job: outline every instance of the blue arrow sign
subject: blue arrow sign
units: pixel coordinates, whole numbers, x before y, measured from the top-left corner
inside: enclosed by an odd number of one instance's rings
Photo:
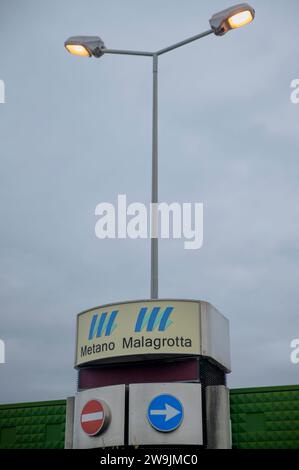
[[[163,394],[155,397],[150,403],[148,408],[147,415],[148,420],[152,427],[159,431],[164,432],[169,432],[173,431],[178,428],[181,424],[183,419],[183,407],[180,401],[175,397],[171,395],[167,394]]]

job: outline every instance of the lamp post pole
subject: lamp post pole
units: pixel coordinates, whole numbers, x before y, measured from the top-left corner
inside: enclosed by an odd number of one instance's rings
[[[153,84],[153,95],[152,118],[152,174],[151,197],[151,215],[150,219],[151,247],[151,269],[150,292],[150,299],[158,299],[159,294],[158,285],[158,201],[158,58],[159,56],[197,40],[214,33],[214,29],[209,29],[209,30],[191,37],[183,41],[179,42],[155,52],[136,51],[112,49],[104,49],[101,51],[105,54],[116,54],[138,56],[149,56],[152,58]]]
[[[158,55],[154,53],[153,58],[153,105],[152,128],[152,180],[151,211],[151,299],[158,299],[158,205],[157,207],[158,201]]]

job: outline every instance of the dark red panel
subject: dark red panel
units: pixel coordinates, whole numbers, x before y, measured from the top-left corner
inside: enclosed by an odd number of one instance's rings
[[[99,366],[91,368],[81,368],[78,373],[78,389],[81,390],[98,387],[122,384],[142,383],[161,382],[184,381],[195,381],[199,380],[199,372],[197,359],[189,359],[179,361],[147,363],[148,362],[105,366]]]

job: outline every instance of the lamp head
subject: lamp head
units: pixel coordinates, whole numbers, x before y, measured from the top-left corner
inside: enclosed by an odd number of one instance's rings
[[[225,34],[230,30],[239,28],[248,24],[254,20],[255,15],[255,11],[250,5],[246,3],[242,3],[226,9],[213,15],[210,20],[210,24],[212,29],[216,35],[221,36]]]
[[[73,36],[66,40],[64,44],[66,49],[72,54],[75,55],[89,57],[93,56],[96,57],[101,57],[104,53],[105,45],[103,41],[99,37],[95,36]]]

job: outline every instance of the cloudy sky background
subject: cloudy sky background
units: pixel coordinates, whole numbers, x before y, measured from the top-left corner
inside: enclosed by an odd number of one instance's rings
[[[126,193],[129,201],[150,201],[151,142],[151,61],[147,58],[107,56],[100,60],[75,58],[65,52],[63,41],[72,34],[99,34],[110,48],[155,50],[208,29],[208,20],[213,13],[230,5],[228,0],[149,1],[125,0],[0,0],[0,77],[6,84],[6,104],[0,104],[0,335],[6,344],[6,365],[0,365],[0,403],[62,398],[75,392],[76,375],[73,369],[75,317],[78,312],[104,303],[149,297],[149,241],[117,240],[98,240],[94,233],[96,204],[103,201],[116,202],[117,194]],[[160,201],[204,202],[204,247],[197,251],[184,250],[182,241],[160,241],[160,297],[203,299],[211,302],[230,320],[233,371],[229,378],[230,387],[299,384],[299,366],[290,362],[290,341],[299,337],[299,132],[299,107],[290,102],[290,81],[299,77],[298,54],[298,31],[299,3],[292,0],[251,0],[257,14],[254,24],[220,38],[211,36],[160,58],[159,109],[159,161]]]

